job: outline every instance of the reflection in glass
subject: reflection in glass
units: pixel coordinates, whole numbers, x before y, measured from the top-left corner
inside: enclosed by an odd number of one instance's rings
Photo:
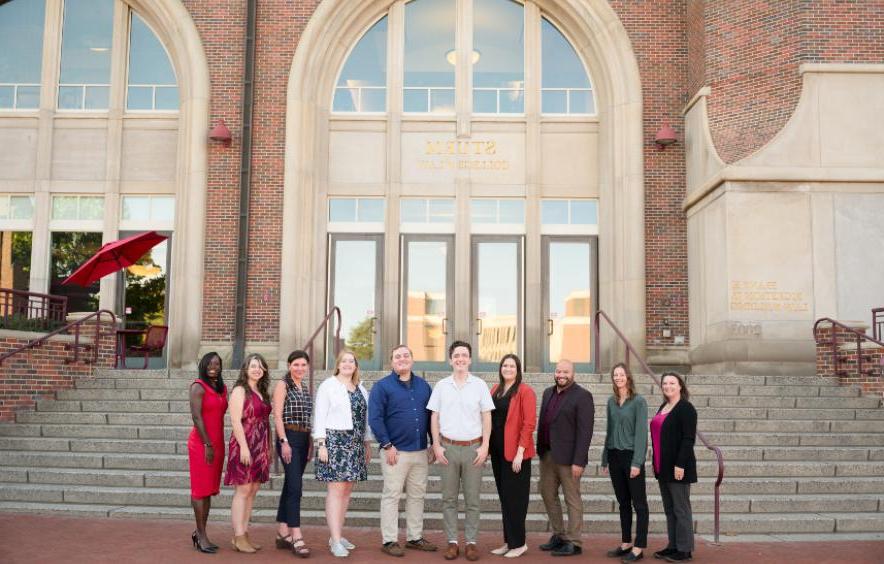
[[[110,81],[111,43],[113,27],[113,0],[65,0],[64,7],[61,60],[59,82],[59,109],[107,109],[107,86]]]
[[[568,114],[594,114],[595,112],[590,80],[582,63],[573,47],[560,31],[547,18],[542,18],[541,29],[542,98],[541,103],[543,113]]]
[[[590,242],[562,242],[554,241],[549,243],[549,266],[547,275],[549,287],[548,303],[549,313],[549,329],[553,332],[548,337],[549,362],[554,363],[563,358],[579,363],[587,363],[591,361],[590,345],[590,336],[592,313],[592,302],[590,281],[591,255]]]
[[[344,346],[352,350],[360,361],[371,361],[374,357],[376,322],[376,273],[377,243],[373,240],[335,240],[334,245],[334,285],[332,299],[332,304],[340,307],[343,314],[341,332]]]
[[[0,84],[6,84],[0,90],[0,109],[33,109],[39,107],[39,95],[41,78],[43,33],[45,5],[44,0],[15,0],[11,2],[0,3]]]
[[[475,246],[477,253],[477,294],[476,299],[478,308],[475,314],[478,334],[478,362],[496,362],[506,353],[518,353],[519,273],[519,245],[515,242],[488,242],[482,241]]]
[[[23,232],[0,231],[0,288],[9,288],[22,291],[28,291],[29,285],[31,258],[32,232]],[[0,309],[0,316],[5,313]]]
[[[497,200],[489,199],[472,199],[471,204],[471,222],[475,224],[490,224],[497,223]]]
[[[81,196],[79,199],[79,204],[78,219],[83,220],[102,220],[104,215],[104,197]]]
[[[124,295],[125,328],[130,329],[144,329],[152,325],[166,325],[165,308],[167,291],[168,273],[167,259],[170,240],[167,239],[154,247],[134,264],[124,269],[125,286]],[[128,347],[139,344],[143,337],[136,335],[126,335]],[[143,366],[143,359],[133,359],[133,366]],[[120,233],[120,238],[136,234],[134,233]],[[157,351],[152,356],[161,357],[163,351]]]
[[[421,199],[400,199],[400,223],[423,223],[427,222],[427,200]]]
[[[598,225],[598,204],[596,200],[570,200],[571,212],[571,224],[588,225]]]
[[[545,225],[564,225],[569,223],[569,212],[567,200],[543,200],[541,206],[541,222]]]
[[[98,304],[99,285],[97,281],[85,288],[75,284],[63,285],[60,284],[96,252],[101,246],[102,234],[95,232],[53,232],[51,236],[50,277],[50,285],[49,294],[68,296],[68,312],[96,312]]]
[[[134,221],[146,221],[150,219],[150,196],[124,196],[122,200],[121,220]]]
[[[350,198],[334,198],[329,200],[329,222],[352,222],[356,221],[356,199]]]
[[[151,218],[155,221],[170,221],[174,220],[175,201],[174,197],[168,196],[155,196],[151,198]]]
[[[404,96],[404,112],[454,113],[455,66],[448,62],[446,55],[455,45],[455,22],[456,18],[455,3],[450,0],[415,0],[405,5]]]
[[[11,196],[9,204],[9,219],[32,219],[34,212],[34,200],[33,196]]]
[[[78,196],[54,196],[52,199],[52,219],[57,220],[74,220],[78,218],[77,204]]]
[[[335,90],[332,110],[338,112],[382,112],[386,110],[386,56],[387,34],[387,17],[385,16],[371,27],[362,37],[351,52],[339,76]]]
[[[127,110],[153,110],[158,109],[171,110],[178,109],[177,90],[172,98],[169,88],[157,88],[158,86],[173,87],[176,83],[176,78],[167,54],[160,41],[143,19],[133,11],[131,16],[128,76],[129,94],[134,87],[145,87],[150,94],[149,98],[142,92],[137,92],[134,99],[127,98]],[[156,100],[161,96],[162,100]]]
[[[384,221],[384,200],[371,198],[372,199],[358,199],[358,222],[381,223]]]
[[[524,113],[524,9],[522,5],[511,0],[474,0],[474,24],[473,37],[474,49],[480,56],[473,66],[473,111],[477,113]]]
[[[450,198],[448,199],[430,199],[428,202],[428,217],[430,223],[454,223],[455,207],[455,200]]]
[[[406,342],[413,351],[415,361],[430,361],[443,362],[447,358],[445,327],[447,312],[447,291],[448,243],[444,241],[407,241],[407,252],[406,324]]]

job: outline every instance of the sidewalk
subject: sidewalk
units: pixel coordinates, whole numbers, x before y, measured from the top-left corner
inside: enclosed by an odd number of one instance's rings
[[[230,562],[255,564],[269,562],[301,562],[290,553],[274,549],[275,526],[264,524],[254,526],[249,536],[266,547],[255,555],[238,554],[230,548],[231,529],[227,524],[209,523],[209,535],[222,549],[215,555],[196,553],[191,544],[192,522],[53,517],[0,513],[0,560],[3,564],[65,562],[128,564],[133,563],[157,564],[187,562],[214,564]],[[832,563],[884,563],[884,541],[794,542],[729,542],[716,546],[698,537],[694,563]],[[445,562],[441,553],[420,553],[409,551],[404,558],[392,558],[381,553],[378,531],[370,529],[346,529],[345,536],[358,547],[347,560],[332,557],[326,549],[327,533],[325,527],[305,527],[305,537],[314,552],[307,562],[412,563]],[[517,561],[525,564],[537,562],[614,563],[619,561],[605,557],[605,552],[618,544],[618,537],[608,535],[588,535],[584,540],[584,555],[574,558],[555,558],[535,548],[547,539],[547,534],[529,534],[529,552]],[[503,543],[498,532],[489,532],[481,535],[479,546],[482,556],[479,562],[503,564],[504,560],[487,552]],[[660,562],[651,558],[651,552],[664,547],[665,538],[651,536],[645,562]],[[445,541],[441,531],[427,531],[427,539],[440,545]],[[456,562],[466,562],[462,555]]]

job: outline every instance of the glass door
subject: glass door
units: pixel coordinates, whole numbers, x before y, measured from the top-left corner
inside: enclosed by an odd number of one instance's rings
[[[520,354],[522,347],[523,245],[521,236],[474,236],[472,242],[472,335],[473,355],[472,370],[477,371],[496,371],[500,360],[507,353]]]
[[[143,330],[152,325],[168,325],[167,318],[169,287],[170,278],[169,273],[170,255],[172,232],[157,232],[169,238],[151,249],[134,264],[122,270],[119,275],[118,292],[118,311],[122,312],[123,328],[130,330]],[[164,347],[161,352],[153,353],[149,360],[148,368],[164,368],[166,364],[166,356],[168,347]],[[127,346],[139,345],[144,338],[140,335],[133,333],[125,336]],[[133,357],[126,360],[126,366],[139,368],[143,366],[143,357]],[[119,240],[140,233],[141,231],[120,231]]]
[[[544,362],[546,371],[552,371],[560,359],[572,360],[577,372],[592,372],[594,368],[594,359],[591,347],[592,337],[591,333],[592,317],[596,307],[597,280],[596,275],[596,237],[554,237],[548,236],[543,238],[543,292],[543,311],[545,326],[544,351]]]
[[[341,309],[342,317],[341,337],[343,346],[353,351],[357,356],[361,370],[378,370],[380,366],[379,322],[381,314],[381,288],[383,235],[374,235],[330,234],[329,279],[329,302],[327,310],[336,305]],[[331,356],[334,348],[330,346],[328,364],[331,369],[334,365],[334,360]],[[333,339],[333,329],[329,338]]]
[[[403,294],[402,299],[402,341],[412,348],[416,369],[445,370],[447,366],[447,348],[453,334],[453,297],[450,292],[453,285],[453,235],[404,235],[402,249]]]

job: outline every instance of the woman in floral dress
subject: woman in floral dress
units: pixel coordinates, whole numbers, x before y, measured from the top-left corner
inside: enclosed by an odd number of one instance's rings
[[[328,543],[334,556],[345,557],[356,547],[341,535],[350,498],[355,482],[367,480],[367,465],[371,459],[370,434],[367,424],[368,393],[359,382],[358,360],[351,351],[343,351],[338,355],[334,375],[323,382],[317,390],[314,414],[313,437],[317,441],[316,480],[328,482],[328,494],[326,498],[326,516],[331,536]]]

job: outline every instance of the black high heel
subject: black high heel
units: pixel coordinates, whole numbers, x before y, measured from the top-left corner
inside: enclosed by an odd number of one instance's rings
[[[209,554],[213,554],[217,552],[217,547],[204,547],[200,544],[197,532],[194,531],[191,538],[193,543],[194,549],[200,552]]]

